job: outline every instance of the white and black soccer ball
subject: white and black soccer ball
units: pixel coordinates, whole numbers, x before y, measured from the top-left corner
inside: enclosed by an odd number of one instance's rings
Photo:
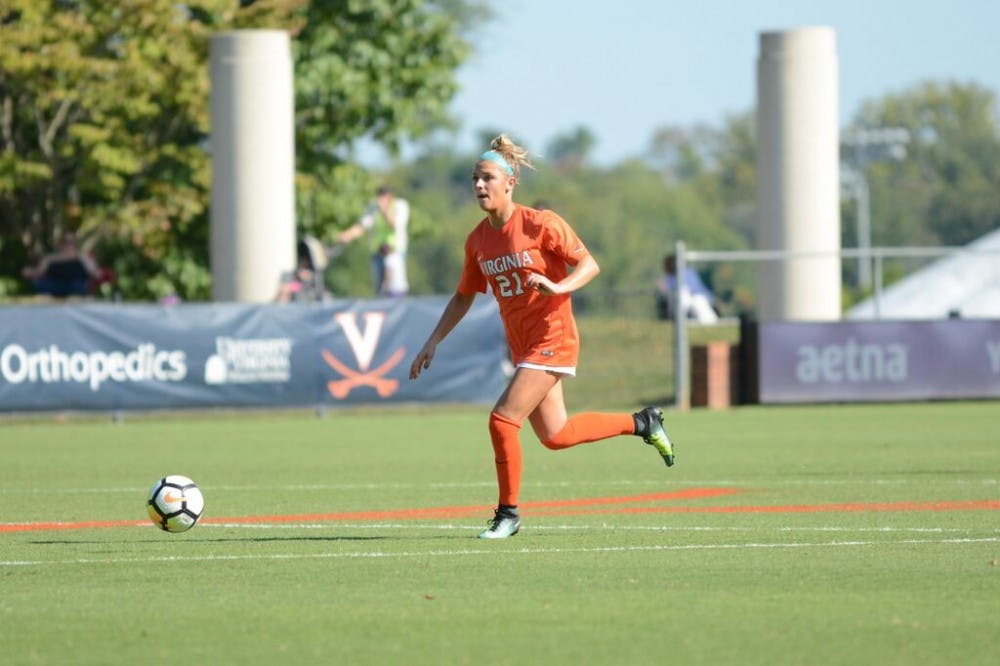
[[[185,531],[193,527],[201,516],[204,508],[204,500],[201,490],[190,478],[179,475],[168,475],[156,481],[151,488],[147,501],[147,509],[152,522],[164,531],[176,533]]]

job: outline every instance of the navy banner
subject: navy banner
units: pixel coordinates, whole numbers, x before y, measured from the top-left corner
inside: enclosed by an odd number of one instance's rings
[[[438,320],[447,300],[443,297],[414,297],[403,299],[346,300],[319,304],[208,304],[156,305],[80,304],[0,307],[0,411],[83,410],[139,410],[210,407],[324,406],[435,401],[477,403],[493,402],[505,387],[509,365],[505,338],[493,298],[481,298],[438,349],[432,366],[416,381],[408,380],[410,362]]]

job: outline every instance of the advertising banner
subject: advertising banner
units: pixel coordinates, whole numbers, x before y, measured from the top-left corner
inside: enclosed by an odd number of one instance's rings
[[[177,305],[81,304],[0,307],[0,411],[84,410],[143,410],[210,407],[326,406],[433,401],[475,403],[493,402],[503,390],[509,365],[504,335],[493,298],[480,298],[438,349],[432,365],[417,381],[408,380],[410,363],[437,321],[447,301],[446,297],[412,297],[404,299],[344,300],[318,304],[185,304]]]
[[[758,324],[759,380],[759,402],[764,403],[888,401],[975,398],[1000,398],[1000,320],[942,320],[924,321],[835,322],[831,323],[771,322]]]

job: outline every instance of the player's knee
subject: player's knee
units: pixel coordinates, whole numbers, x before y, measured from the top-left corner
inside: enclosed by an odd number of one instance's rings
[[[553,436],[553,437],[542,439],[541,442],[545,447],[551,450],[557,450],[565,447],[561,443],[557,438]]]
[[[521,423],[508,417],[502,415],[495,411],[491,411],[489,418],[489,429],[491,433],[495,433],[512,430],[516,431],[521,428]]]
[[[574,430],[568,422],[562,429],[557,432],[546,437],[541,437],[540,440],[545,447],[551,450],[560,450],[569,447],[576,443],[574,435]]]

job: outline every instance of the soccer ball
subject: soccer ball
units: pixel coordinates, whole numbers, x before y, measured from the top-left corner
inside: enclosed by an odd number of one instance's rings
[[[162,530],[175,533],[185,531],[193,527],[200,517],[204,508],[204,498],[198,486],[189,478],[179,475],[168,475],[156,481],[151,488],[147,502],[147,509],[152,522]]]

